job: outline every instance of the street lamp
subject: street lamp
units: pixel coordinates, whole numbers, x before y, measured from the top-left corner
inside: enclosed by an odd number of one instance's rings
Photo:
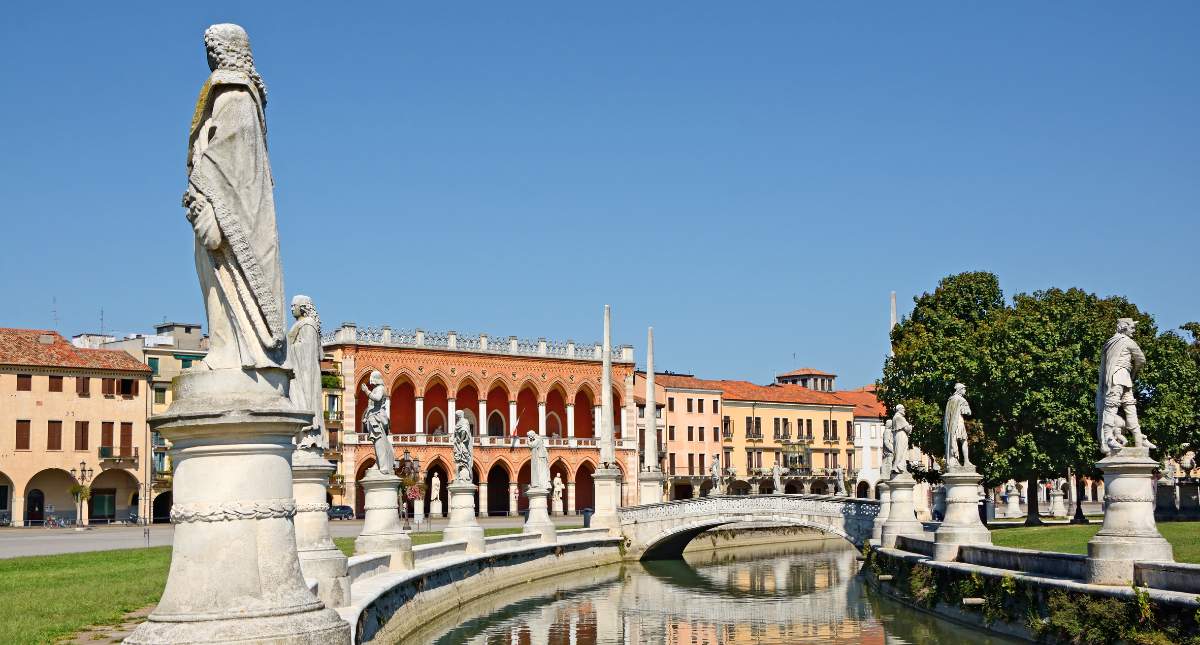
[[[409,486],[403,483],[406,479],[415,481],[416,476],[419,471],[419,459],[414,460],[406,448],[400,460],[400,470],[402,479],[402,490],[400,494],[402,514],[404,521],[402,529],[407,532],[412,530],[407,510]]]
[[[76,493],[77,513],[77,530],[82,530],[86,525],[82,509],[83,499],[83,489],[92,477],[94,470],[87,466],[86,461],[81,461],[77,472],[76,468],[71,468],[69,471],[81,489]]]

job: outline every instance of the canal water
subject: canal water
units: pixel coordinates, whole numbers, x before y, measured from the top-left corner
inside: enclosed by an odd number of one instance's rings
[[[944,621],[889,600],[868,589],[858,571],[857,552],[841,541],[818,540],[787,545],[758,546],[687,554],[685,560],[632,563],[607,566],[531,582],[515,581],[511,588],[466,605],[435,620],[403,642],[410,643],[501,645],[575,645],[660,643],[679,644],[753,643],[768,644],[840,643],[894,644],[957,643],[986,645],[1016,642]]]

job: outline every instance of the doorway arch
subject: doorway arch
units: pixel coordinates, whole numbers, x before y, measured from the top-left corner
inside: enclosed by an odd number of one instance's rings
[[[487,478],[488,488],[488,494],[487,507],[489,516],[507,516],[510,510],[509,503],[509,492],[511,480],[510,472],[504,462],[498,462],[489,469]]]
[[[45,502],[45,496],[42,490],[35,488],[27,492],[26,500],[25,525],[39,525],[44,522]]]

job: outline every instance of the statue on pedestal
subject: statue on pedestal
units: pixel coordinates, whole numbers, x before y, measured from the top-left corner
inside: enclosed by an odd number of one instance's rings
[[[711,485],[710,494],[721,494],[721,457],[720,453],[713,453],[710,465],[710,475]]]
[[[774,493],[781,494],[784,492],[784,486],[782,480],[783,469],[779,463],[775,463],[772,467],[772,475],[774,487]]]
[[[1145,356],[1136,342],[1131,337],[1137,322],[1129,318],[1120,318],[1117,323],[1116,333],[1105,344],[1101,353],[1096,404],[1098,420],[1097,429],[1101,452],[1107,456],[1120,450],[1128,442],[1121,431],[1126,428],[1132,433],[1135,447],[1156,448],[1142,435],[1138,421],[1133,379],[1137,372],[1145,363]]]
[[[395,454],[390,442],[390,398],[385,388],[382,373],[375,369],[370,375],[369,380],[370,388],[366,383],[360,387],[367,396],[367,409],[363,416],[363,431],[374,445],[377,470],[384,475],[394,475]]]
[[[839,465],[834,468],[835,480],[835,494],[843,496],[847,494],[847,490],[845,486],[845,480],[844,469]]]
[[[437,472],[434,472],[430,482],[430,502],[440,501],[441,480]]]
[[[885,423],[884,433],[882,439],[880,477],[883,482],[891,478],[892,472],[892,466],[894,459],[894,420],[888,419]]]
[[[283,303],[283,281],[273,197],[273,182],[267,150],[265,114],[266,86],[255,68],[246,32],[238,25],[220,24],[209,27],[204,36],[211,75],[201,90],[191,124],[188,143],[188,185],[182,200],[195,235],[195,263],[208,318],[209,350],[202,364],[212,369],[243,368],[248,370],[286,367],[288,353]]]
[[[551,483],[550,479],[548,457],[548,448],[545,438],[532,431],[527,431],[527,441],[531,452],[530,473],[530,487],[549,491]]]
[[[968,402],[965,398],[966,386],[958,382],[954,387],[954,392],[948,400],[945,407],[944,418],[945,451],[947,470],[964,469],[973,466],[969,460],[968,449],[968,439],[965,427],[964,416],[971,416],[971,411]]]
[[[912,429],[911,424],[905,419],[905,407],[901,404],[896,406],[896,411],[892,420],[892,440],[893,448],[891,474],[895,475],[908,473],[909,434]]]
[[[470,421],[465,415],[463,411],[459,410],[455,414],[455,424],[452,437],[453,445],[453,458],[455,465],[455,481],[463,483],[472,483],[473,439]]]
[[[298,295],[293,298],[291,312],[296,321],[287,335],[293,375],[289,390],[291,400],[297,408],[313,414],[312,424],[302,429],[297,439],[297,449],[322,454],[328,445],[324,430],[320,361],[322,354],[320,319],[312,300],[308,296]]]
[[[562,497],[565,486],[559,473],[555,473],[552,486],[553,495],[552,496],[553,505],[552,507],[555,512],[562,512]]]

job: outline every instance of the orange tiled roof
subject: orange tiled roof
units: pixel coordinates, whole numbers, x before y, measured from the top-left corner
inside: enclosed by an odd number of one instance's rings
[[[828,376],[832,377],[837,375],[835,374],[812,368],[800,368],[783,374],[777,375],[782,377],[805,376]]]
[[[56,332],[48,330],[0,328],[0,365],[77,368],[150,373],[150,368],[125,351],[77,348]],[[41,342],[42,337],[48,337],[49,343]]]
[[[836,393],[839,397],[850,402],[855,405],[855,417],[883,418],[886,414],[886,408],[877,398],[874,385],[869,385],[859,389],[846,391],[840,391]]]
[[[850,406],[854,404],[842,399],[834,393],[816,391],[799,385],[787,384],[758,385],[747,381],[729,380],[713,380],[671,375],[660,376],[656,375],[656,381],[666,387],[675,387],[692,389],[720,391],[724,399],[735,400],[843,406]]]
[[[655,377],[656,384],[664,387],[673,388],[720,391],[719,381],[715,381],[699,379],[689,375],[663,374],[656,374]]]

